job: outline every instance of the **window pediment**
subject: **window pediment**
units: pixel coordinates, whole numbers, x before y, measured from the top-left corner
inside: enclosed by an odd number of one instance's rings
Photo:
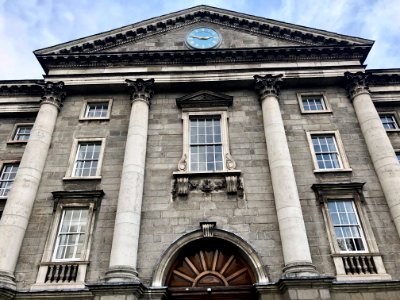
[[[208,107],[228,107],[232,105],[233,101],[233,97],[231,96],[206,90],[202,90],[195,93],[183,96],[176,99],[176,103],[179,108],[187,108]]]

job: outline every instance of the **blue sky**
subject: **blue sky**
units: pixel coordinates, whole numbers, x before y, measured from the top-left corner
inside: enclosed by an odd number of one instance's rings
[[[0,80],[13,79],[41,79],[43,72],[32,51],[134,23],[146,19],[201,4],[205,4],[272,19],[374,40],[375,44],[366,62],[369,69],[382,68],[400,68],[400,51],[398,47],[400,40],[400,0],[200,0],[48,0],[0,0]]]

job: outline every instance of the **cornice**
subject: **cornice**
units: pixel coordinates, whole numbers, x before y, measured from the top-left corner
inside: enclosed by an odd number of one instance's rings
[[[45,82],[42,80],[19,80],[15,81],[0,81],[0,96],[40,96],[42,92],[42,88],[37,84],[42,84]]]
[[[367,73],[369,75],[368,82],[370,86],[379,85],[389,85],[400,84],[400,72],[396,74],[375,74],[372,72],[366,71],[366,75]]]
[[[216,63],[262,62],[297,61],[333,60],[342,59],[356,59],[363,63],[367,56],[371,46],[361,46],[355,45],[351,46],[309,46],[289,47],[255,48],[221,49],[198,50],[144,51],[112,53],[94,53],[66,55],[56,54],[39,55],[38,59],[42,66],[47,73],[50,68],[78,68],[120,66],[143,65],[190,65]]]

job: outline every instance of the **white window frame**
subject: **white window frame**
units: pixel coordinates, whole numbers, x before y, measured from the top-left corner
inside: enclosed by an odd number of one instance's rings
[[[79,120],[83,121],[94,120],[109,120],[111,115],[111,111],[112,107],[113,99],[103,99],[99,98],[101,99],[91,99],[85,100],[84,99],[82,108],[81,108]],[[107,103],[108,105],[107,115],[104,117],[90,117],[86,116],[87,110],[89,105],[94,104],[99,104],[102,103]]]
[[[52,260],[52,261],[56,262],[71,261],[78,261],[82,260],[82,253],[79,257],[69,258],[57,258],[57,253],[60,246],[60,239],[61,231],[60,233],[62,226],[60,226],[64,223],[65,219],[65,215],[68,210],[81,210],[85,209],[87,211],[86,222],[86,229],[84,233],[83,234],[85,235],[83,244],[82,248],[82,252],[84,252],[85,250],[85,242],[87,238],[87,228],[89,221],[89,207],[64,207],[61,212],[61,215],[56,236],[55,244],[53,249]],[[74,246],[77,248],[77,245]]]
[[[66,174],[63,180],[75,180],[80,179],[78,180],[93,179],[101,179],[101,173],[104,155],[106,139],[104,138],[77,138],[74,139],[69,160]],[[78,154],[79,145],[82,143],[88,143],[86,142],[100,143],[100,150],[98,162],[95,176],[73,176],[74,172],[76,159]]]
[[[335,249],[335,253],[369,253],[368,243],[366,239],[361,221],[359,212],[360,208],[356,206],[356,203],[353,198],[343,197],[339,196],[337,197],[331,197],[327,198],[324,202],[324,209],[326,210],[327,220],[329,225],[331,241]],[[338,238],[336,236],[335,230],[335,226],[331,216],[328,204],[333,201],[351,201],[356,217],[357,221],[357,225],[359,229],[362,242],[365,249],[363,250],[353,250],[355,251],[341,249],[338,242]],[[346,225],[341,226],[345,227]]]
[[[305,92],[297,93],[297,97],[300,108],[302,114],[306,114],[325,113],[331,113],[332,111],[331,107],[326,96],[325,92],[320,92],[316,91],[318,92]],[[305,110],[304,108],[303,101],[303,97],[307,97],[308,96],[320,97],[322,101],[322,105],[324,106],[324,109],[320,110]]]
[[[321,205],[323,217],[334,264],[336,271],[336,280],[341,281],[374,280],[390,280],[391,276],[386,273],[385,267],[376,242],[373,231],[365,210],[364,199],[363,193],[360,189],[365,184],[355,183],[343,183],[344,187],[339,188],[334,184],[327,184],[333,187],[319,187],[312,186]],[[358,218],[359,226],[365,249],[362,251],[345,251],[340,248],[337,241],[333,224],[327,202],[335,200],[349,200],[353,202],[353,206]],[[343,258],[350,257],[359,257],[364,256],[372,257],[374,263],[377,270],[377,274],[346,274]],[[355,187],[349,187],[345,185],[358,185]]]
[[[14,138],[16,138],[18,129],[22,127],[31,127],[31,131],[32,129],[34,124],[35,123],[16,123],[13,128],[12,132],[7,143],[10,144],[25,144],[30,140],[18,140]],[[32,134],[32,130],[31,132],[30,134]]]
[[[191,173],[212,173],[225,172],[229,169],[227,165],[227,159],[229,162],[230,158],[229,144],[228,135],[229,137],[228,127],[228,119],[227,110],[208,110],[202,107],[201,111],[194,111],[193,109],[189,111],[184,110],[182,111],[183,129],[183,158],[186,158],[187,167],[186,168],[186,172]],[[205,171],[192,171],[190,167],[191,166],[190,155],[190,117],[212,117],[216,116],[220,117],[221,135],[222,154],[223,166],[223,170]]]
[[[19,168],[19,165],[20,161],[18,160],[7,160],[3,161],[0,161],[0,177],[4,176],[3,175],[4,166],[7,165],[18,165]],[[7,194],[8,195],[3,196],[0,195],[0,199],[7,199],[8,197],[9,192],[11,191],[11,188]],[[13,182],[16,180],[14,179],[12,182]],[[18,173],[18,170],[17,171]]]
[[[381,122],[384,129],[388,132],[398,131],[400,130],[398,118],[396,112],[390,111],[388,112],[379,112],[379,117],[381,118],[383,116],[391,116],[393,120],[395,127],[396,128],[385,128],[383,125],[382,120]]]
[[[352,171],[349,164],[341,139],[339,131],[335,130],[336,131],[316,131],[306,132],[310,151],[312,156],[314,168],[314,173],[327,172],[344,172],[348,171],[348,172]],[[323,136],[321,135],[333,136],[334,140],[337,150],[340,167],[338,168],[321,169],[318,164],[318,163],[312,140],[313,136]]]
[[[93,235],[95,219],[95,212],[99,203],[96,197],[90,196],[86,199],[81,199],[81,195],[77,196],[73,196],[67,199],[56,199],[55,210],[45,246],[36,281],[31,290],[39,290],[52,288],[57,289],[61,289],[66,286],[69,288],[81,288],[85,287],[84,283],[86,274],[87,266],[89,263],[89,257]],[[57,240],[64,210],[69,209],[81,209],[84,208],[88,210],[85,239],[83,245],[81,254],[79,258],[71,259],[55,259],[55,253],[57,245]],[[79,264],[76,281],[77,282],[53,283],[45,283],[49,265],[63,263],[68,264],[69,262],[72,264]]]

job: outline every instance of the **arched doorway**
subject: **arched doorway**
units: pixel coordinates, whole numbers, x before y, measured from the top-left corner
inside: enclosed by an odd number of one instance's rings
[[[231,243],[221,239],[213,238],[202,238],[189,243],[182,247],[172,264],[167,274],[165,283],[168,287],[169,297],[170,300],[174,300],[219,299],[217,300],[227,299],[231,300],[254,299],[252,292],[252,286],[256,281],[256,277],[252,269],[237,247]]]

